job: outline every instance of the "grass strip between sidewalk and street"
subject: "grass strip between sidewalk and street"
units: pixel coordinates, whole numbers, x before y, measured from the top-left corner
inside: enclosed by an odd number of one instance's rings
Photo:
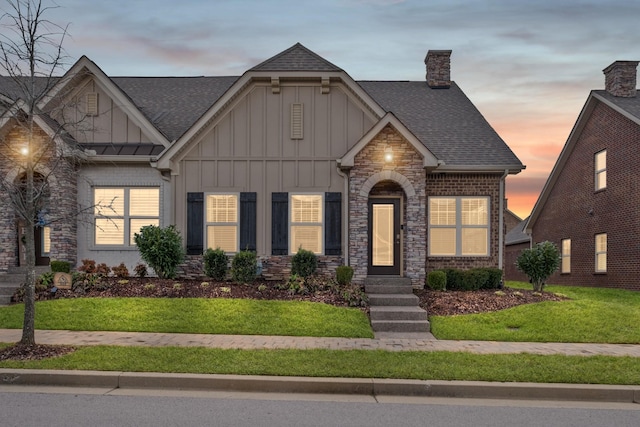
[[[640,385],[640,363],[634,357],[538,355],[526,354],[499,354],[485,355],[457,352],[392,352],[376,350],[236,350],[195,347],[135,347],[113,346],[81,346],[73,353],[60,357],[36,361],[0,361],[0,368],[84,370],[140,372],[191,373],[289,376],[446,380],[593,384]]]

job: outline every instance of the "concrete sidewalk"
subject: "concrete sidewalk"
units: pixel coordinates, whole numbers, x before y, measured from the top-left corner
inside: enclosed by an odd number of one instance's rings
[[[624,344],[554,343],[543,343],[437,340],[430,334],[413,334],[398,337],[391,334],[380,334],[376,339],[358,338],[329,338],[277,336],[220,335],[124,332],[47,330],[36,330],[36,342],[40,344],[146,346],[152,347],[165,346],[187,347],[192,346],[231,349],[305,349],[357,350],[416,351],[440,351],[469,352],[479,354],[503,354],[526,353],[547,355],[554,354],[588,356],[599,355],[640,357],[640,345]],[[20,340],[22,331],[17,329],[0,329],[0,342],[16,342]]]

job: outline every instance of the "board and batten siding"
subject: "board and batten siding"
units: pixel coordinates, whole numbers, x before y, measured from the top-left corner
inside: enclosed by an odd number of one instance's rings
[[[91,78],[83,85],[66,101],[66,105],[73,106],[73,108],[65,108],[64,123],[79,123],[79,126],[69,126],[65,129],[80,143],[147,143],[152,142],[140,127],[133,122],[116,102],[96,83],[95,79]],[[86,97],[88,93],[97,93],[97,99],[98,111],[96,115],[86,115]]]
[[[187,229],[187,194],[196,192],[211,193],[242,193],[251,192],[256,194],[256,248],[259,255],[271,255],[272,193],[309,193],[344,192],[344,179],[338,174],[336,160],[342,156],[374,125],[376,118],[339,85],[332,85],[329,94],[321,94],[319,83],[284,83],[279,94],[273,94],[270,85],[255,83],[247,89],[186,148],[186,154],[179,160],[179,173],[174,175],[175,213],[176,224],[185,236]],[[291,107],[293,103],[303,103],[303,139],[291,139]]]

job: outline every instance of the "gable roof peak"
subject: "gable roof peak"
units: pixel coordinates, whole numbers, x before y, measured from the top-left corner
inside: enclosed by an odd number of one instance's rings
[[[307,48],[298,42],[291,47],[253,67],[248,71],[341,71],[343,70]]]

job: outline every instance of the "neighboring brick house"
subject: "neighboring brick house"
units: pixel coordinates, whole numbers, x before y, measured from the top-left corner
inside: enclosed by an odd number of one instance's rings
[[[606,90],[595,90],[591,92],[534,208],[525,231],[532,235],[533,242],[550,241],[558,245],[562,253],[562,267],[547,282],[557,284],[620,288],[640,290],[640,204],[640,176],[638,172],[640,157],[640,97],[636,96],[637,61],[617,61],[604,69]]]
[[[518,270],[516,266],[517,259],[523,250],[529,249],[531,246],[531,237],[523,231],[529,218],[526,219],[522,220],[514,227],[507,232],[505,239],[506,248],[505,249],[505,257],[504,274],[505,280],[516,281],[529,281],[528,276]]]
[[[84,209],[102,201],[114,201],[113,210],[93,209],[70,228],[52,224],[47,235],[51,258],[68,260],[75,264],[85,257],[114,266],[123,261],[130,269],[141,260],[131,237],[143,224],[175,225],[182,233],[189,258],[185,268],[198,271],[203,249],[220,247],[231,254],[244,249],[256,250],[267,278],[286,276],[292,256],[300,246],[319,254],[321,270],[331,275],[336,266],[345,263],[354,266],[356,283],[371,275],[407,276],[415,287],[423,286],[427,271],[444,267],[504,266],[504,184],[506,177],[525,168],[450,77],[450,51],[430,51],[426,57],[427,81],[355,81],[344,71],[298,43],[237,77],[108,77],[90,60],[83,56],[54,87],[55,94],[67,94],[68,115],[83,118],[84,130],[65,129],[87,158],[77,165],[67,199]],[[17,228],[10,209],[3,206],[0,222],[0,270],[19,264]],[[0,79],[0,91],[11,99],[10,81]],[[3,122],[5,139],[11,132],[11,120]],[[67,242],[76,242],[75,252],[64,249]]]

